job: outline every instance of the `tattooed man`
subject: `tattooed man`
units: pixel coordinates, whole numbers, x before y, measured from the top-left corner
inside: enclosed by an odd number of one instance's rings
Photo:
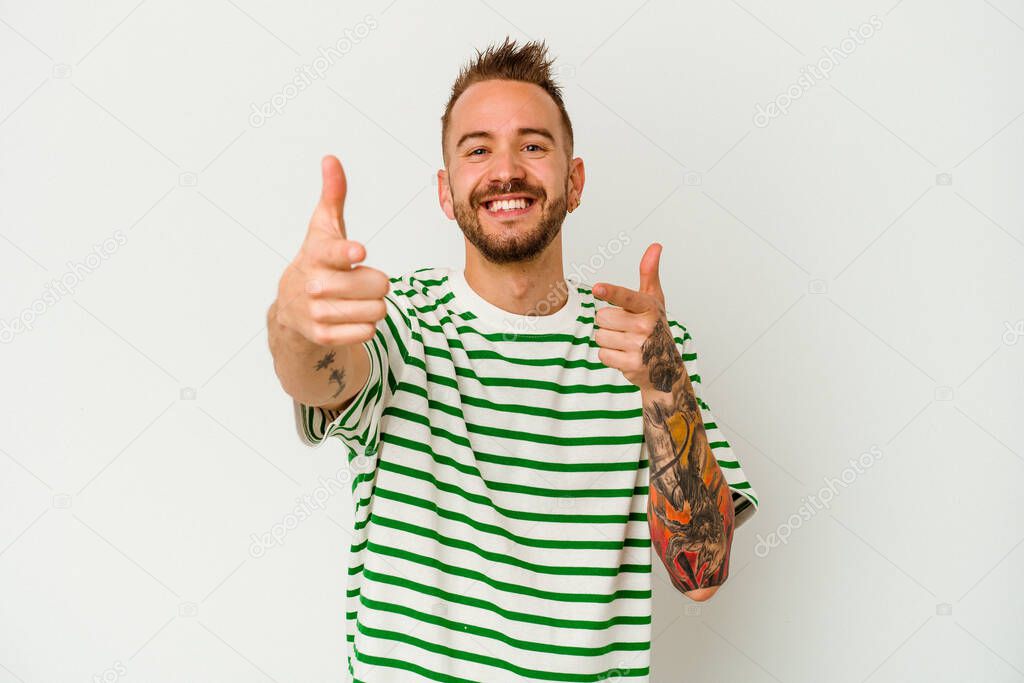
[[[563,221],[580,207],[585,178],[583,159],[573,155],[573,130],[543,44],[506,42],[489,48],[459,72],[441,119],[442,168],[437,173],[437,203],[464,235],[465,268],[426,265],[392,277],[366,264],[367,247],[349,236],[343,210],[349,186],[338,158],[323,158],[321,195],[298,254],[282,276],[268,316],[269,341],[281,386],[291,396],[299,435],[309,445],[329,442],[347,462],[352,492],[345,641],[349,671],[355,681],[647,681],[650,677],[651,627],[656,564],[663,564],[676,590],[694,601],[707,600],[728,578],[734,530],[756,510],[757,497],[701,394],[693,336],[667,309],[659,272],[661,257],[681,259],[675,245],[650,244],[639,260],[639,289],[603,282],[586,285],[601,265],[628,253],[629,229],[594,247],[576,245],[580,260],[567,275],[563,266]],[[403,256],[439,238],[427,221],[409,244],[391,245]],[[381,209],[379,226],[409,201],[396,181],[389,185],[395,204]],[[608,184],[619,201],[642,213],[626,182]],[[386,250],[387,233],[380,233],[375,253]],[[360,233],[372,237],[380,228],[363,225]],[[679,594],[666,584],[660,599]]]

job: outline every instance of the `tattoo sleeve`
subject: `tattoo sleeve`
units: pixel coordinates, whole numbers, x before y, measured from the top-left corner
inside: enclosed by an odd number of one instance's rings
[[[650,461],[650,477],[648,515],[653,547],[662,560],[676,588],[683,592],[722,584],[727,578],[734,525],[734,506],[730,490],[708,442],[699,405],[686,369],[666,323],[662,319],[642,346],[642,358],[648,370],[650,383],[656,389],[643,397],[643,425]]]

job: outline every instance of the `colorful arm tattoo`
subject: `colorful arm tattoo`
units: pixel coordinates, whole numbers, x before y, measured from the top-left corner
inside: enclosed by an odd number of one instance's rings
[[[707,439],[699,406],[691,382],[667,324],[662,319],[642,347],[642,354],[654,390],[643,396],[644,433],[650,459],[650,478],[648,514],[653,547],[664,563],[676,588],[683,592],[720,585],[727,579],[733,532],[735,525],[732,495]]]

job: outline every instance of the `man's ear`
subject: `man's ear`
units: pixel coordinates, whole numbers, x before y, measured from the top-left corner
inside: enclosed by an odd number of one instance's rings
[[[567,200],[567,205],[570,212],[580,205],[582,192],[585,181],[585,170],[582,158],[577,157],[570,161],[570,165],[568,177]]]
[[[442,169],[438,171],[437,175],[438,185],[438,197],[441,208],[449,220],[454,220],[455,216],[454,212],[453,199],[451,194],[447,171]]]

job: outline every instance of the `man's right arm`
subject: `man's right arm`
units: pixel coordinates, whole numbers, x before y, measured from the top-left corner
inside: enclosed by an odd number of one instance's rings
[[[370,359],[364,344],[377,334],[376,323],[386,317],[387,310],[384,298],[391,288],[388,276],[375,268],[355,264],[366,257],[364,245],[347,237],[343,215],[347,184],[340,162],[333,155],[322,159],[322,192],[299,253],[287,267],[279,281],[277,296],[267,313],[268,340],[277,375],[285,392],[301,404],[333,410],[345,407],[365,385],[370,375]]]
[[[270,349],[273,357],[275,370],[284,391],[300,403],[333,411],[345,408],[365,385],[370,373],[369,357],[363,344],[337,346],[322,346],[311,342],[300,334],[278,322],[276,315],[278,302],[274,301],[269,310],[267,323]]]

